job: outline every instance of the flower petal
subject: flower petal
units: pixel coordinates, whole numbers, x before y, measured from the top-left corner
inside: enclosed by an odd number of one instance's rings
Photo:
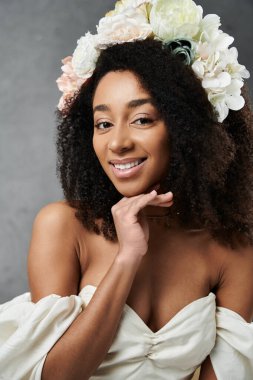
[[[220,18],[218,15],[214,14],[209,14],[205,16],[201,22],[201,32],[204,34],[202,35],[206,41],[210,41],[214,39],[218,36],[219,32],[218,31],[221,24],[220,22]]]
[[[245,104],[245,101],[243,97],[241,96],[228,96],[227,94],[226,99],[226,103],[229,108],[230,109],[236,111],[237,111],[243,108]]]
[[[176,38],[187,38],[191,39],[198,33],[201,19],[203,14],[203,10],[201,6],[197,6],[194,1],[190,0],[172,0],[168,1],[160,0],[155,0],[150,12],[150,23],[152,27],[153,32],[158,38],[164,41],[168,41],[172,40]]]
[[[229,111],[229,109],[225,102],[226,101],[218,103],[215,105],[215,109],[216,111],[218,116],[218,120],[220,123],[224,121],[228,115]]]
[[[218,75],[219,76],[209,78],[205,77],[203,80],[202,84],[204,88],[224,88],[231,84],[231,77],[227,72],[223,72]]]
[[[216,38],[215,42],[215,46],[217,50],[222,51],[226,50],[228,47],[229,46],[234,42],[234,38],[233,37],[228,35],[228,34],[221,32],[217,38]]]

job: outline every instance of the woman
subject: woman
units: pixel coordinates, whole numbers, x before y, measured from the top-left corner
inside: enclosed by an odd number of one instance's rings
[[[248,76],[246,69],[237,62],[236,50],[228,48],[232,38],[219,30],[219,17],[211,14],[202,19],[202,9],[190,0],[179,2],[171,1],[122,1],[99,22],[97,35],[87,34],[79,40],[73,56],[64,59],[63,74],[57,83],[64,94],[59,103],[57,148],[58,156],[57,169],[64,193],[64,200],[50,204],[41,209],[34,222],[28,262],[31,291],[1,306],[0,327],[1,337],[0,370],[3,379],[165,379],[191,379],[195,371],[200,366],[200,380],[252,379],[253,375],[253,272],[252,153],[252,114],[247,103],[245,89],[241,95],[242,78]]]

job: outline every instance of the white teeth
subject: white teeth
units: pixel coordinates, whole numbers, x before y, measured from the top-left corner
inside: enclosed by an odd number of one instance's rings
[[[137,160],[131,163],[123,164],[114,164],[115,168],[120,169],[122,170],[131,168],[138,165],[142,162],[141,160]]]

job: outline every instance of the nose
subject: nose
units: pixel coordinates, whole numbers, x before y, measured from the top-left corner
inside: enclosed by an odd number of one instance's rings
[[[115,126],[110,134],[110,136],[108,144],[108,149],[116,153],[117,153],[131,149],[134,145],[134,142],[130,132],[127,126],[123,125],[121,126]]]

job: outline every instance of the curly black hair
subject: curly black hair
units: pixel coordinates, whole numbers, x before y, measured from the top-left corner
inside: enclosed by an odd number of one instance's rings
[[[128,70],[135,74],[143,88],[149,92],[169,131],[170,162],[165,182],[167,191],[171,190],[174,195],[174,203],[170,210],[169,218],[177,220],[183,229],[206,229],[216,241],[232,246],[237,242],[253,244],[253,117],[245,87],[243,93],[247,104],[239,111],[231,111],[223,123],[218,122],[213,108],[201,83],[190,66],[185,65],[179,57],[174,55],[159,41],[148,39],[111,46],[102,51],[98,59],[94,73],[66,105],[63,111],[57,111],[57,174],[61,183],[65,199],[76,211],[76,216],[88,230],[104,236],[107,240],[116,241],[117,236],[110,208],[122,198],[103,170],[94,151],[92,142],[94,126],[92,107],[93,96],[99,82],[104,75],[111,71]]]

